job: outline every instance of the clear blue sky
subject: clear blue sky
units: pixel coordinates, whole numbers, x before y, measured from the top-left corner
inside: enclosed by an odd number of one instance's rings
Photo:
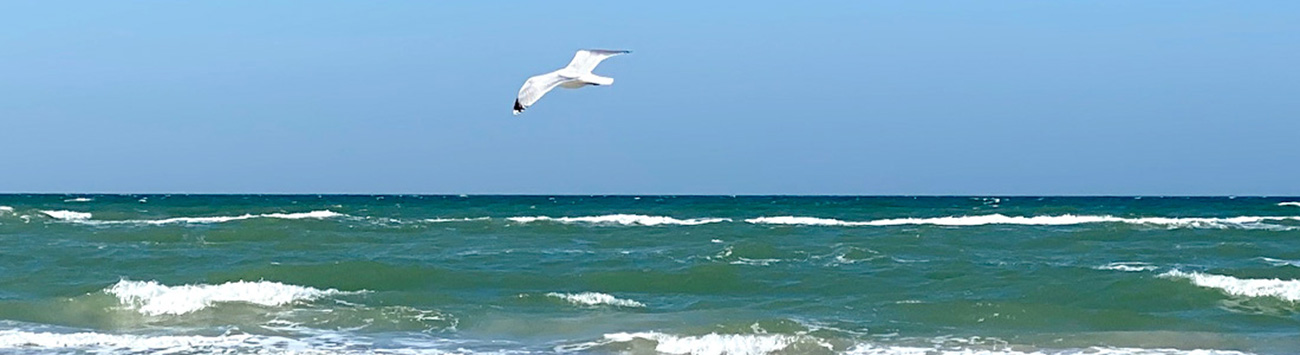
[[[0,7],[0,192],[715,194],[1125,194],[1300,195],[1300,1],[964,1],[723,2],[145,1],[9,1]],[[578,48],[631,49],[633,54],[605,61],[595,72],[617,79],[613,86],[554,91],[520,117],[510,116],[510,106],[524,78],[564,66]]]

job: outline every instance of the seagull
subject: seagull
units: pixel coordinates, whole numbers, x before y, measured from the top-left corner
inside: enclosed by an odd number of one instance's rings
[[[624,50],[583,49],[578,51],[567,66],[552,72],[531,77],[525,82],[519,92],[513,107],[513,114],[518,115],[537,101],[548,92],[557,86],[572,89],[580,88],[589,85],[610,85],[614,82],[613,78],[598,76],[591,72],[600,62],[610,57],[630,53],[630,51]]]

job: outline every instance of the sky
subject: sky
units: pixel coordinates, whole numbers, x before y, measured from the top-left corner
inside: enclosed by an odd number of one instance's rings
[[[845,1],[783,2],[253,1],[30,1],[0,4],[0,192],[113,193],[679,194],[1030,195],[1300,195],[1300,2],[1288,1]],[[563,67],[580,48],[628,49],[634,52],[603,62],[594,72],[617,80],[612,86],[553,91],[520,116],[510,115],[514,98],[525,78]]]

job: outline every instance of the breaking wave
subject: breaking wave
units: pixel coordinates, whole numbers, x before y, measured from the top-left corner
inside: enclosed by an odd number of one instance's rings
[[[1185,279],[1190,281],[1194,284],[1201,287],[1218,289],[1230,295],[1249,297],[1272,297],[1293,302],[1300,302],[1300,280],[1262,279],[1241,279],[1229,276],[1209,274],[1197,272],[1184,272],[1177,270],[1172,270],[1158,276],[1165,278]]]
[[[662,225],[698,225],[731,221],[731,219],[724,218],[677,219],[672,217],[623,214],[579,217],[550,217],[544,216],[522,217],[513,217],[507,218],[510,222],[522,223],[545,222],[554,222],[568,224],[581,223],[585,224],[630,225],[655,226]]]
[[[219,303],[248,303],[266,306],[277,306],[312,301],[329,296],[353,293],[330,289],[323,290],[310,287],[284,284],[276,282],[262,281],[253,282],[245,281],[228,282],[218,285],[200,284],[177,286],[167,286],[154,281],[138,281],[122,280],[103,291],[116,297],[122,304],[132,308],[145,315],[179,315],[198,311]]]
[[[41,212],[60,220],[85,224],[106,225],[113,224],[136,224],[155,225],[178,224],[202,224],[221,223],[233,221],[263,218],[286,219],[290,220],[305,219],[323,219],[343,217],[348,215],[327,210],[319,210],[310,212],[290,213],[245,214],[236,216],[184,217],[177,217],[161,219],[113,220],[91,220],[92,214],[69,211],[41,211]]]
[[[1289,206],[1300,207],[1300,202],[1281,202],[1276,205],[1278,206]]]
[[[88,220],[92,217],[92,213],[63,210],[41,210],[40,212],[52,218],[65,221],[83,221]]]
[[[1224,229],[1231,228],[1254,229],[1292,229],[1292,226],[1264,223],[1278,221],[1300,221],[1300,216],[1244,216],[1221,218],[1184,218],[1162,217],[1125,218],[1106,215],[1071,215],[1023,217],[998,214],[973,216],[957,216],[930,218],[905,218],[864,221],[847,221],[823,218],[788,216],[751,218],[744,221],[753,224],[836,226],[888,226],[911,225],[966,226],[975,226],[1001,224],[1010,225],[1072,225],[1094,223],[1122,223],[1142,225],[1164,226],[1170,228],[1207,228]]]
[[[575,305],[588,306],[611,305],[611,306],[645,308],[645,304],[634,300],[620,299],[608,294],[593,292],[585,292],[574,294],[559,293],[551,292],[545,296],[557,298],[564,300]]]
[[[1152,271],[1158,269],[1158,267],[1145,262],[1114,262],[1105,265],[1094,267],[1094,269],[1101,270],[1109,270],[1129,272],[1135,272]]]

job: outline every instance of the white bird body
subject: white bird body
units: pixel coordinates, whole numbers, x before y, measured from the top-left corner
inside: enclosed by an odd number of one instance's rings
[[[565,88],[574,89],[592,85],[613,85],[614,79],[593,74],[592,70],[602,61],[613,56],[629,53],[631,51],[619,50],[579,50],[569,64],[565,67],[552,72],[531,77],[521,87],[514,105],[513,113],[517,115],[532,105],[548,92],[558,86]]]

